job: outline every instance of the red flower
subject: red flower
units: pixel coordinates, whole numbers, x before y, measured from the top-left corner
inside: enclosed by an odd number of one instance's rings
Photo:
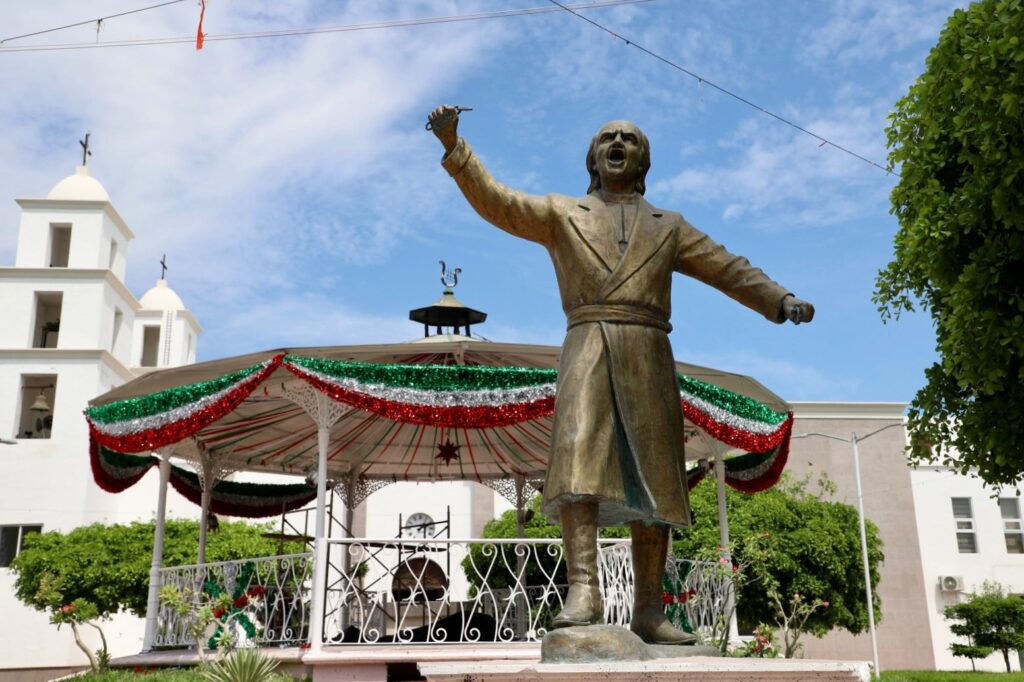
[[[304,642],[299,644],[299,648],[304,650],[309,649],[311,648],[311,644],[308,642]]]
[[[212,612],[213,616],[218,619],[222,618],[225,614],[225,610],[222,608],[215,608]]]
[[[691,588],[683,593],[677,595],[676,599],[678,603],[683,604],[687,602],[692,598],[697,595],[697,591],[695,588]]]
[[[260,585],[255,585],[249,589],[246,593],[249,597],[261,598],[265,596],[266,592],[265,586]]]
[[[677,598],[670,593],[664,592],[662,596],[662,600],[665,605],[673,604]]]
[[[249,599],[247,595],[243,594],[238,597],[234,600],[233,604],[235,608],[244,608],[249,604]]]
[[[75,607],[76,606],[72,603],[68,603],[70,604],[66,604],[61,607],[61,612],[64,613],[68,613],[74,611]]]

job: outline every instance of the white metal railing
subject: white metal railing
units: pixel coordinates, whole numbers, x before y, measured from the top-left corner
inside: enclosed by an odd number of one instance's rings
[[[208,637],[215,636],[217,626],[230,628],[238,646],[297,645],[307,641],[309,634],[312,567],[312,553],[307,553],[164,568],[160,569],[160,585],[175,585],[184,594],[190,595],[196,609],[222,594],[231,596],[231,606],[221,613],[213,613],[218,622],[209,632]],[[193,615],[181,613],[167,605],[161,604],[158,614],[157,631],[153,646],[161,648],[182,648],[195,646],[195,639],[189,632]]]
[[[331,539],[324,634],[325,645],[400,643],[404,644],[539,641],[551,626],[551,621],[561,608],[566,591],[561,539]],[[704,564],[670,559],[666,572],[666,596],[672,597],[666,611],[676,625],[692,631],[709,632],[722,622],[730,581]],[[628,540],[601,540],[599,571],[606,623],[628,626],[632,611],[633,577]]]
[[[325,622],[324,645],[464,643],[540,641],[561,607],[567,590],[561,539],[374,539],[329,539]],[[197,602],[225,592],[234,598],[231,611],[222,615],[239,646],[297,645],[309,641],[313,561],[311,553],[166,568],[160,570],[161,585],[175,584],[181,591],[204,595]],[[667,614],[676,626],[707,635],[723,627],[730,581],[711,565],[669,557],[664,582]],[[606,623],[629,626],[633,600],[633,577],[629,540],[600,540],[599,573]],[[190,618],[162,604],[158,616],[157,648],[182,648],[196,645],[189,632]]]

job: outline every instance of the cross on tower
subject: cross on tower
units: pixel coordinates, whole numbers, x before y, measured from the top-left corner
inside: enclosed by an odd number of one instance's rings
[[[89,139],[91,133],[87,132],[84,140],[80,140],[79,143],[83,149],[83,159],[82,164],[83,166],[87,165],[87,157],[92,155],[92,152],[89,148]]]
[[[166,264],[166,256],[167,255],[163,254],[160,263],[162,269],[161,276],[161,280],[166,279],[165,275],[168,268]]]

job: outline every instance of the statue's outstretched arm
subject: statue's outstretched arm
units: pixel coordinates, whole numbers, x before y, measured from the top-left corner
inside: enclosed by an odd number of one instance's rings
[[[784,322],[786,318],[783,313],[783,300],[793,294],[772,280],[760,269],[751,265],[747,258],[730,253],[723,246],[692,226],[684,219],[680,218],[681,223],[679,231],[677,258],[674,270],[693,277],[718,289],[735,300],[765,316],[768,320],[778,323]]]
[[[441,163],[456,182],[470,204],[482,218],[511,234],[546,245],[550,243],[552,226],[555,216],[552,197],[548,196],[535,196],[511,189],[495,180],[486,169],[463,138],[457,136],[458,107],[442,106],[432,112],[429,118],[431,129],[445,147],[446,153]]]

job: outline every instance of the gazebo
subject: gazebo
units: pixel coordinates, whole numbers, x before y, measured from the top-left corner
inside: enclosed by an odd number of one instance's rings
[[[151,372],[96,398],[85,412],[90,427],[90,455],[95,482],[115,493],[136,484],[151,466],[160,468],[160,485],[144,649],[188,646],[182,623],[159,604],[160,583],[176,582],[236,593],[234,620],[254,644],[307,644],[314,652],[333,644],[380,642],[499,642],[538,639],[561,597],[554,577],[561,558],[558,540],[524,540],[521,535],[527,498],[542,487],[554,405],[559,347],[489,342],[452,333],[441,333],[412,342],[398,344],[279,349]],[[724,513],[724,484],[753,493],[776,483],[786,463],[793,417],[784,401],[750,377],[679,362],[676,367],[688,442],[688,482],[692,488],[713,467],[719,474],[720,513]],[[397,481],[472,480],[491,487],[516,505],[520,539],[510,541],[327,537],[327,490],[337,491],[347,511],[345,529],[352,529],[352,510],[376,490]],[[205,563],[206,517],[211,511],[234,516],[270,517],[316,502],[312,553],[263,558],[227,565]],[[486,565],[465,568],[477,578],[470,591],[457,596],[429,581],[427,560],[405,565],[406,605],[385,606],[361,587],[358,567],[383,554],[426,557],[457,547],[463,556],[482,558]],[[162,541],[168,483],[202,507],[198,566],[163,568]],[[609,621],[628,619],[629,590],[621,584],[622,567],[611,551],[604,566]],[[243,471],[291,475],[296,483],[247,483],[225,480],[230,473]],[[487,582],[500,572],[508,584],[492,588]],[[440,593],[445,609],[431,608]]]

